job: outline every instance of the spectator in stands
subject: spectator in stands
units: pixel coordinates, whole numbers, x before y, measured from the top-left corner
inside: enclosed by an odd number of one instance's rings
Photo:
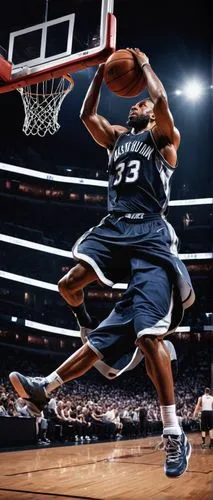
[[[2,398],[1,396],[0,401],[0,417],[3,416],[1,417],[9,416],[8,412],[5,407],[5,401],[4,397]]]
[[[17,416],[24,417],[31,417],[28,407],[25,400],[24,399],[19,397],[16,401],[15,403],[15,407],[17,414]]]
[[[109,405],[109,406],[105,413],[105,417],[106,419],[116,425],[116,438],[120,438],[122,434],[123,424],[121,421],[117,406],[116,402],[111,405]]]
[[[36,422],[37,440],[38,444],[45,445],[49,445],[51,441],[47,438],[48,424],[48,418],[47,420],[44,416],[44,412],[41,412],[41,416],[36,418]]]

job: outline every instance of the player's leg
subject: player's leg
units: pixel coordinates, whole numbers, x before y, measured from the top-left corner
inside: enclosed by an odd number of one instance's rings
[[[205,448],[206,440],[206,432],[205,431],[201,431],[201,436],[202,440],[201,445],[202,448]]]
[[[108,286],[112,286],[114,281],[117,281],[118,275],[127,269],[127,258],[124,251],[121,256],[118,248],[117,255],[119,252],[119,260],[114,259],[115,249],[117,249],[120,232],[115,223],[109,221],[107,226],[103,221],[97,227],[90,231],[79,240],[73,249],[74,258],[81,261],[68,275],[65,281],[59,283],[60,291],[67,302],[74,308],[81,308],[83,299],[82,288],[93,281],[97,279]],[[9,377],[12,384],[18,393],[27,399],[28,403],[31,407],[31,414],[39,415],[41,410],[48,401],[47,394],[65,382],[86,373],[99,359],[103,357],[100,349],[100,354],[96,347],[86,343],[86,344],[75,353],[51,374],[45,378],[38,380],[37,378],[27,377],[17,372],[12,372]],[[106,338],[102,332],[100,336],[100,345],[107,343],[108,333]],[[80,325],[83,321],[88,319],[85,313],[83,319],[78,310],[78,318]]]
[[[88,335],[88,341],[52,373],[42,379],[27,377],[17,372],[10,373],[9,378],[14,388],[22,398],[26,399],[30,411],[33,416],[39,416],[41,411],[48,402],[48,398],[50,393],[65,383],[84,374],[93,366],[94,366],[104,375],[108,378],[114,378],[121,368],[129,364],[134,352],[136,337],[132,321],[128,322],[125,325],[121,324],[121,320],[120,315],[114,312],[105,320],[92,332]],[[133,350],[132,355],[128,356],[128,348]]]
[[[135,329],[137,333],[137,344],[144,354],[147,373],[156,388],[159,400],[163,425],[163,432],[166,442],[166,455],[165,472],[167,476],[172,477],[180,475],[186,470],[188,461],[190,454],[190,446],[185,435],[180,427],[176,413],[176,409],[174,391],[174,385],[169,352],[163,342],[163,338],[170,328],[171,323],[175,320],[173,316],[176,309],[174,303],[176,299],[173,298],[173,287],[167,274],[166,270],[147,261],[141,261],[141,270],[134,270],[134,276],[131,284],[133,297],[134,317]]]
[[[29,410],[33,416],[40,416],[41,412],[48,402],[49,396],[50,393],[68,381],[81,376],[87,372],[95,363],[99,358],[95,351],[94,351],[86,344],[73,354],[61,365],[53,372],[45,378],[27,377],[17,372],[11,372],[9,376],[10,381],[19,396],[25,399],[28,405]]]
[[[184,473],[187,467],[191,452],[191,448],[186,437],[179,424],[177,415],[176,414],[173,379],[170,359],[163,342],[156,337],[152,336],[152,338],[146,335],[141,339],[139,340],[138,345],[141,345],[144,353],[147,373],[156,388],[160,404],[162,423],[163,421],[163,433],[165,440],[166,461],[164,466],[165,474],[169,477],[176,477]]]
[[[80,262],[75,266],[63,277],[62,277],[58,283],[58,288],[61,295],[71,308],[76,317],[79,324],[80,325],[87,328],[91,328],[95,327],[93,318],[89,314],[86,309],[84,301],[84,294],[83,289],[89,284],[98,280],[97,276],[94,270],[90,265],[85,262]]]
[[[119,244],[120,231],[112,216],[107,216],[101,221],[99,225],[86,232],[73,246],[73,256],[79,263],[68,272],[58,283],[59,292],[65,300],[71,307],[80,325],[88,329],[95,329],[98,323],[96,319],[91,317],[86,310],[84,300],[83,288],[92,282],[97,280],[107,286],[111,286],[118,281],[118,277],[126,272],[128,266],[126,254],[120,251]]]
[[[206,411],[202,411],[201,414],[201,447],[204,448],[206,447],[206,437],[208,433],[209,429],[208,413],[207,415]]]
[[[97,360],[99,356],[86,345],[78,350],[51,374],[45,378],[39,380],[35,378],[27,377],[17,372],[12,372],[9,376],[12,385],[19,395],[27,400],[29,409],[32,415],[40,415],[41,411],[47,403],[48,399],[48,393],[61,385],[68,380],[72,380],[72,378],[81,376],[89,370]],[[70,286],[59,284],[60,292],[65,299],[72,308],[80,325],[91,326],[92,320],[86,310],[83,301],[83,293],[82,289],[87,285],[97,279],[95,271],[87,264],[82,264],[78,263],[69,273],[67,279]]]
[[[145,357],[145,362],[147,373],[154,385],[157,391],[159,397],[159,401],[161,406],[175,405],[174,389],[173,378],[171,367],[171,361],[167,350],[163,342],[163,338],[159,338],[155,336],[144,335],[136,344],[141,347]],[[169,433],[174,434],[180,434],[180,431],[177,417],[175,414],[175,418],[173,425],[169,425]],[[164,432],[165,430],[165,421],[164,424]]]

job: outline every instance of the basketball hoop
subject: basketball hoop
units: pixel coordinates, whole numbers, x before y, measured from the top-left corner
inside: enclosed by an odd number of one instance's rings
[[[60,78],[53,78],[50,80],[41,82],[21,88],[17,88],[22,98],[25,112],[25,118],[22,130],[23,130],[26,135],[39,135],[40,137],[44,137],[48,131],[52,135],[59,130],[60,126],[58,122],[58,117],[62,102],[66,96],[74,87],[74,80],[68,75],[64,75]]]

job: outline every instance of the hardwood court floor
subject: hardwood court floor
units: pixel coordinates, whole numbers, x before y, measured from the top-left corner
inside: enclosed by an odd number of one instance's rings
[[[164,452],[155,450],[155,446],[159,441],[159,437],[122,441],[50,448],[0,453],[0,500],[63,500],[67,499],[78,500],[213,500],[213,449],[206,448],[204,450],[200,448],[200,435],[190,434],[189,438],[193,448],[192,454],[188,471],[182,477],[175,479],[168,479],[163,472]]]

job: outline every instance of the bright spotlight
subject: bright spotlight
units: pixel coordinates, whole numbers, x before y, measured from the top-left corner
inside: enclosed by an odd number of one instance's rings
[[[201,83],[197,81],[194,80],[194,81],[189,82],[185,85],[184,90],[184,94],[188,99],[193,100],[199,99],[203,92],[203,87]]]
[[[182,94],[182,90],[178,89],[175,90],[175,95],[179,96],[180,95]]]

